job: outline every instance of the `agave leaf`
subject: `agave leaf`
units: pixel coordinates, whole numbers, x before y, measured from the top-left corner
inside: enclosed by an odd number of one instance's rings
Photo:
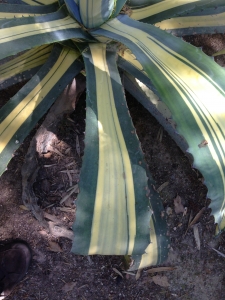
[[[8,87],[17,83],[31,78],[47,60],[51,52],[53,45],[43,45],[45,46],[40,46],[28,51],[23,54],[12,59],[0,65],[0,90]]]
[[[176,129],[176,124],[172,118],[171,113],[167,106],[159,99],[160,96],[149,78],[143,69],[142,65],[140,63],[129,49],[124,50],[126,51],[121,50],[119,51],[118,66],[124,70],[123,77],[123,82],[127,90],[155,117],[158,121],[167,131],[170,135],[176,142],[179,147],[185,152],[187,149],[187,145],[183,137],[177,134]],[[139,84],[135,77],[140,81]]]
[[[82,22],[86,28],[94,28],[102,24],[107,20],[108,20],[113,11],[114,7],[114,0],[97,0],[93,1],[85,0],[81,0],[83,1],[79,1],[79,4],[80,14]]]
[[[80,55],[79,53],[67,48],[63,48],[57,45],[48,60],[40,70],[17,94],[6,103],[0,111],[0,175],[4,172],[8,162],[12,157],[14,151],[18,148],[21,143],[38,121],[46,112],[50,107],[69,82],[80,72],[82,65],[77,59]]]
[[[172,36],[153,26],[137,22],[125,16],[120,15],[115,19],[108,22],[101,26],[101,29],[95,30],[93,34],[101,40],[101,36],[116,40],[128,46],[139,61],[157,89],[162,99],[169,108],[176,123],[178,132],[185,137],[189,146],[188,152],[192,154],[195,160],[194,164],[201,172],[205,178],[205,182],[208,188],[208,195],[212,200],[210,207],[220,230],[225,227],[224,209],[225,203],[225,178],[224,174],[225,168],[225,154],[224,156],[225,142],[224,136],[225,128],[225,84],[223,79],[225,75],[225,70],[220,67],[200,50],[182,41],[182,40]]]
[[[158,3],[163,1],[165,0],[127,0],[126,3],[129,6],[133,8],[138,7],[144,7]]]
[[[46,5],[50,4],[55,3],[58,1],[56,0],[37,0],[39,1],[33,0],[20,0],[19,2],[23,2],[22,3],[30,5],[36,5],[34,6],[41,5]],[[18,2],[18,1],[17,0],[15,1],[12,0],[12,2]],[[7,2],[9,2],[8,0]]]
[[[191,13],[187,16],[177,17],[165,20],[161,22],[156,23],[155,26],[159,27],[160,29],[165,30],[170,33],[180,36],[195,34],[210,33],[224,33],[225,29],[225,6],[219,6],[212,9],[203,9],[201,12]]]
[[[148,179],[146,175],[144,158],[128,112],[120,79],[115,62],[115,51],[111,50],[106,51],[106,44],[92,44],[83,54],[87,75],[87,105],[85,149],[79,185],[80,193],[78,197],[76,219],[73,228],[75,235],[72,251],[77,254],[91,254],[142,255],[150,242],[149,223],[150,219],[149,200],[146,195],[148,188]],[[158,251],[156,257],[160,260]]]
[[[136,82],[138,81],[128,73],[124,72],[123,75],[123,82],[125,87],[127,91],[131,94],[149,111],[166,130],[177,144],[182,150],[184,153],[188,147],[187,143],[183,137],[177,133],[176,124],[173,119],[171,112],[164,102],[162,102],[154,92],[146,86],[140,82]]]
[[[71,16],[75,18],[78,22],[82,23],[82,21],[80,15],[79,7],[77,3],[75,2],[77,1],[71,0],[65,0],[65,3],[69,12]]]
[[[168,0],[164,1],[159,1],[155,3],[151,3],[148,5],[143,6],[145,7],[136,7],[132,8],[132,13],[131,18],[137,20],[153,24],[161,21],[175,16],[178,14],[185,13],[193,10],[196,6],[200,6],[205,5],[210,2],[212,2],[212,0]]]
[[[92,39],[88,34],[81,30],[80,26],[74,19],[69,16],[65,6],[62,6],[57,12],[48,14],[43,16],[22,18],[13,20],[14,19],[4,20],[0,21],[0,45],[1,49],[0,54],[0,59],[10,55],[13,55],[17,53],[40,45],[53,43],[54,42],[66,40],[71,38],[76,39]]]
[[[0,4],[0,20],[5,19],[16,18],[33,16],[35,15],[36,16],[45,14],[55,12],[59,7],[57,3],[54,3],[54,4],[42,6],[36,6],[22,5],[18,5],[8,4],[6,5]]]

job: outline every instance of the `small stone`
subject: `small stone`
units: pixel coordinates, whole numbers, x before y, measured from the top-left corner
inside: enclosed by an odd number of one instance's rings
[[[171,207],[167,207],[166,211],[167,215],[171,215],[172,213],[172,208]]]

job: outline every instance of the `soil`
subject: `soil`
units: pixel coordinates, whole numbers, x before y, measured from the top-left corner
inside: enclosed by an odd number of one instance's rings
[[[26,277],[17,286],[7,299],[12,300],[33,299],[37,300],[96,299],[178,299],[203,300],[207,299],[216,300],[225,299],[225,292],[224,288],[225,278],[223,268],[225,264],[224,258],[211,248],[213,248],[225,254],[225,235],[223,234],[216,238],[214,234],[215,227],[213,218],[208,207],[210,201],[207,197],[207,190],[203,183],[201,174],[192,168],[188,159],[158,123],[128,92],[127,97],[131,115],[144,151],[147,162],[155,180],[155,189],[161,188],[160,193],[165,211],[168,227],[168,233],[171,239],[171,247],[168,259],[162,266],[173,267],[172,271],[157,272],[151,273],[143,269],[139,279],[134,275],[122,273],[123,279],[117,271],[122,272],[123,266],[122,257],[112,256],[94,256],[86,257],[73,255],[70,251],[72,242],[69,238],[61,237],[56,237],[46,231],[41,225],[22,204],[21,168],[31,140],[41,123],[36,126],[29,136],[22,144],[9,164],[7,170],[0,179],[1,196],[0,201],[0,240],[20,238],[26,240],[31,246],[33,253],[33,262]],[[66,199],[64,198],[78,182],[84,147],[85,113],[85,95],[82,95],[74,112],[70,115],[65,115],[58,127],[54,144],[54,151],[37,158],[40,169],[34,188],[38,203],[45,213],[46,217],[54,224],[58,223],[58,227],[54,225],[59,232],[63,228],[67,228],[69,232],[75,216],[77,190]],[[210,55],[225,46],[225,35],[216,34],[212,36],[204,35],[184,38],[199,47],[203,45],[203,51]],[[189,221],[205,207],[204,211],[198,220],[194,230],[198,231],[201,245],[199,250],[195,240],[193,227],[187,230]],[[22,84],[19,84],[1,92],[1,105],[16,93]],[[181,198],[181,202],[187,209],[186,215],[175,212],[174,201],[178,194]],[[216,60],[220,65],[225,66],[225,56],[220,56]],[[158,137],[159,131],[163,133],[159,141]],[[157,284],[156,279],[162,279]],[[60,203],[63,198],[65,202]]]

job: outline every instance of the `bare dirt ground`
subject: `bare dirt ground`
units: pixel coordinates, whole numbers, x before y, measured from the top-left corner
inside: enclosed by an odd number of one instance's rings
[[[161,188],[160,192],[168,225],[168,233],[171,239],[171,247],[168,259],[162,266],[173,267],[172,271],[156,272],[152,273],[145,269],[137,281],[134,275],[123,274],[123,279],[115,270],[122,272],[123,268],[122,257],[110,256],[94,256],[88,257],[76,256],[70,252],[72,241],[64,237],[55,237],[46,231],[34,217],[23,205],[21,198],[21,168],[30,142],[38,127],[34,129],[15,154],[6,171],[0,179],[0,240],[19,238],[26,240],[31,246],[33,253],[33,262],[27,275],[7,299],[13,300],[102,299],[176,299],[203,300],[207,299],[216,300],[225,299],[225,292],[224,288],[225,278],[224,272],[225,264],[224,258],[211,247],[225,254],[225,234],[215,239],[214,234],[215,226],[208,207],[210,201],[207,197],[207,188],[203,185],[201,173],[192,169],[188,159],[180,150],[158,123],[143,107],[127,94],[129,108],[150,169],[156,182],[155,189]],[[59,233],[65,228],[70,229],[75,216],[77,189],[65,201],[65,197],[78,182],[84,146],[85,114],[85,95],[83,95],[76,108],[75,112],[70,115],[65,115],[57,130],[57,137],[54,141],[54,150],[41,157],[36,157],[40,168],[34,188],[39,204],[48,219]],[[212,37],[207,35],[185,38],[200,47],[210,55],[225,46],[225,36],[216,34]],[[16,86],[1,92],[0,105],[12,96],[20,86]],[[187,210],[186,215],[175,212],[174,200],[178,194],[181,198],[181,203]],[[189,223],[200,211],[205,208],[195,225],[187,230]],[[197,245],[194,235],[194,230],[199,233],[200,246]],[[216,60],[225,67],[225,57],[221,56]],[[163,132],[162,139],[158,139],[159,131]],[[60,203],[63,198],[65,202]]]

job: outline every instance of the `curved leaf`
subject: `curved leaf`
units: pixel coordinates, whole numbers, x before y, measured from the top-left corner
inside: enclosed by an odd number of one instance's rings
[[[16,84],[18,82],[26,80],[31,78],[46,61],[50,55],[53,45],[48,45],[46,46],[41,46],[28,51],[27,52],[8,61],[0,65],[0,90],[12,85]]]
[[[115,62],[115,51],[106,51],[105,44],[92,44],[89,49],[83,52],[87,76],[87,94],[86,143],[79,186],[80,190],[77,203],[76,221],[73,226],[75,234],[72,251],[78,254],[91,254],[142,255],[149,242],[149,229],[150,211],[148,210],[149,200],[146,195],[148,182],[143,155],[128,112],[119,76]]]
[[[140,20],[143,22],[154,24],[156,22],[157,22],[176,16],[176,14],[186,12],[193,9],[197,5],[202,5],[207,2],[207,3],[212,0],[167,0],[163,1],[160,1],[154,4],[150,4],[150,5],[139,8],[140,7],[134,8],[132,9],[132,13],[131,18],[136,20]]]
[[[129,6],[133,8],[134,7],[140,7],[152,5],[163,1],[165,0],[127,0],[126,3]]]
[[[71,0],[65,0],[65,3],[69,12],[73,18],[75,18],[78,22],[82,23],[80,15],[79,7],[77,3],[75,2],[77,1]]]
[[[154,24],[161,29],[179,36],[195,34],[210,33],[224,33],[225,29],[225,6],[217,7],[212,10],[206,11],[208,10],[202,10],[202,12],[187,16],[173,18]]]
[[[58,2],[57,0],[21,0],[19,1],[25,4],[38,6],[37,5],[39,6],[40,5],[47,5]],[[14,0],[13,2],[15,2]]]
[[[69,49],[57,46],[46,63],[34,77],[12,98],[0,109],[0,175],[4,172],[8,162],[11,159],[14,152],[38,121],[46,112],[66,86],[80,71],[82,67],[82,65],[77,59],[80,54]]]
[[[0,20],[5,19],[15,18],[35,16],[51,13],[57,11],[57,10],[59,7],[57,3],[55,3],[51,5],[39,6],[20,5],[6,4],[8,5],[3,4],[0,4]]]
[[[34,47],[45,44],[49,44],[54,42],[61,41],[72,38],[75,39],[81,39],[83,38],[88,39],[92,39],[88,34],[81,30],[80,26],[74,19],[69,16],[67,11],[65,7],[61,7],[61,9],[57,12],[38,17],[30,17],[12,20],[13,19],[2,21],[0,21],[0,45],[1,49],[0,54],[0,59]]]
[[[178,132],[185,137],[188,143],[189,147],[188,151],[194,156],[195,162],[195,167],[199,169],[203,175],[208,189],[208,195],[212,200],[211,204],[212,212],[218,225],[219,230],[224,228],[225,224],[225,140],[224,131],[225,133],[225,81],[224,83],[225,70],[220,67],[213,61],[198,49],[150,25],[140,23],[121,15],[116,19],[108,22],[100,27],[103,29],[95,30],[93,34],[101,39],[101,36],[116,40],[123,43],[129,47],[139,61],[157,89],[162,99],[170,109],[174,119],[178,126]]]
[[[94,28],[102,24],[109,19],[109,18],[113,11],[114,7],[114,0],[81,0],[83,1],[79,1],[80,17],[81,15],[82,22],[86,28]]]

